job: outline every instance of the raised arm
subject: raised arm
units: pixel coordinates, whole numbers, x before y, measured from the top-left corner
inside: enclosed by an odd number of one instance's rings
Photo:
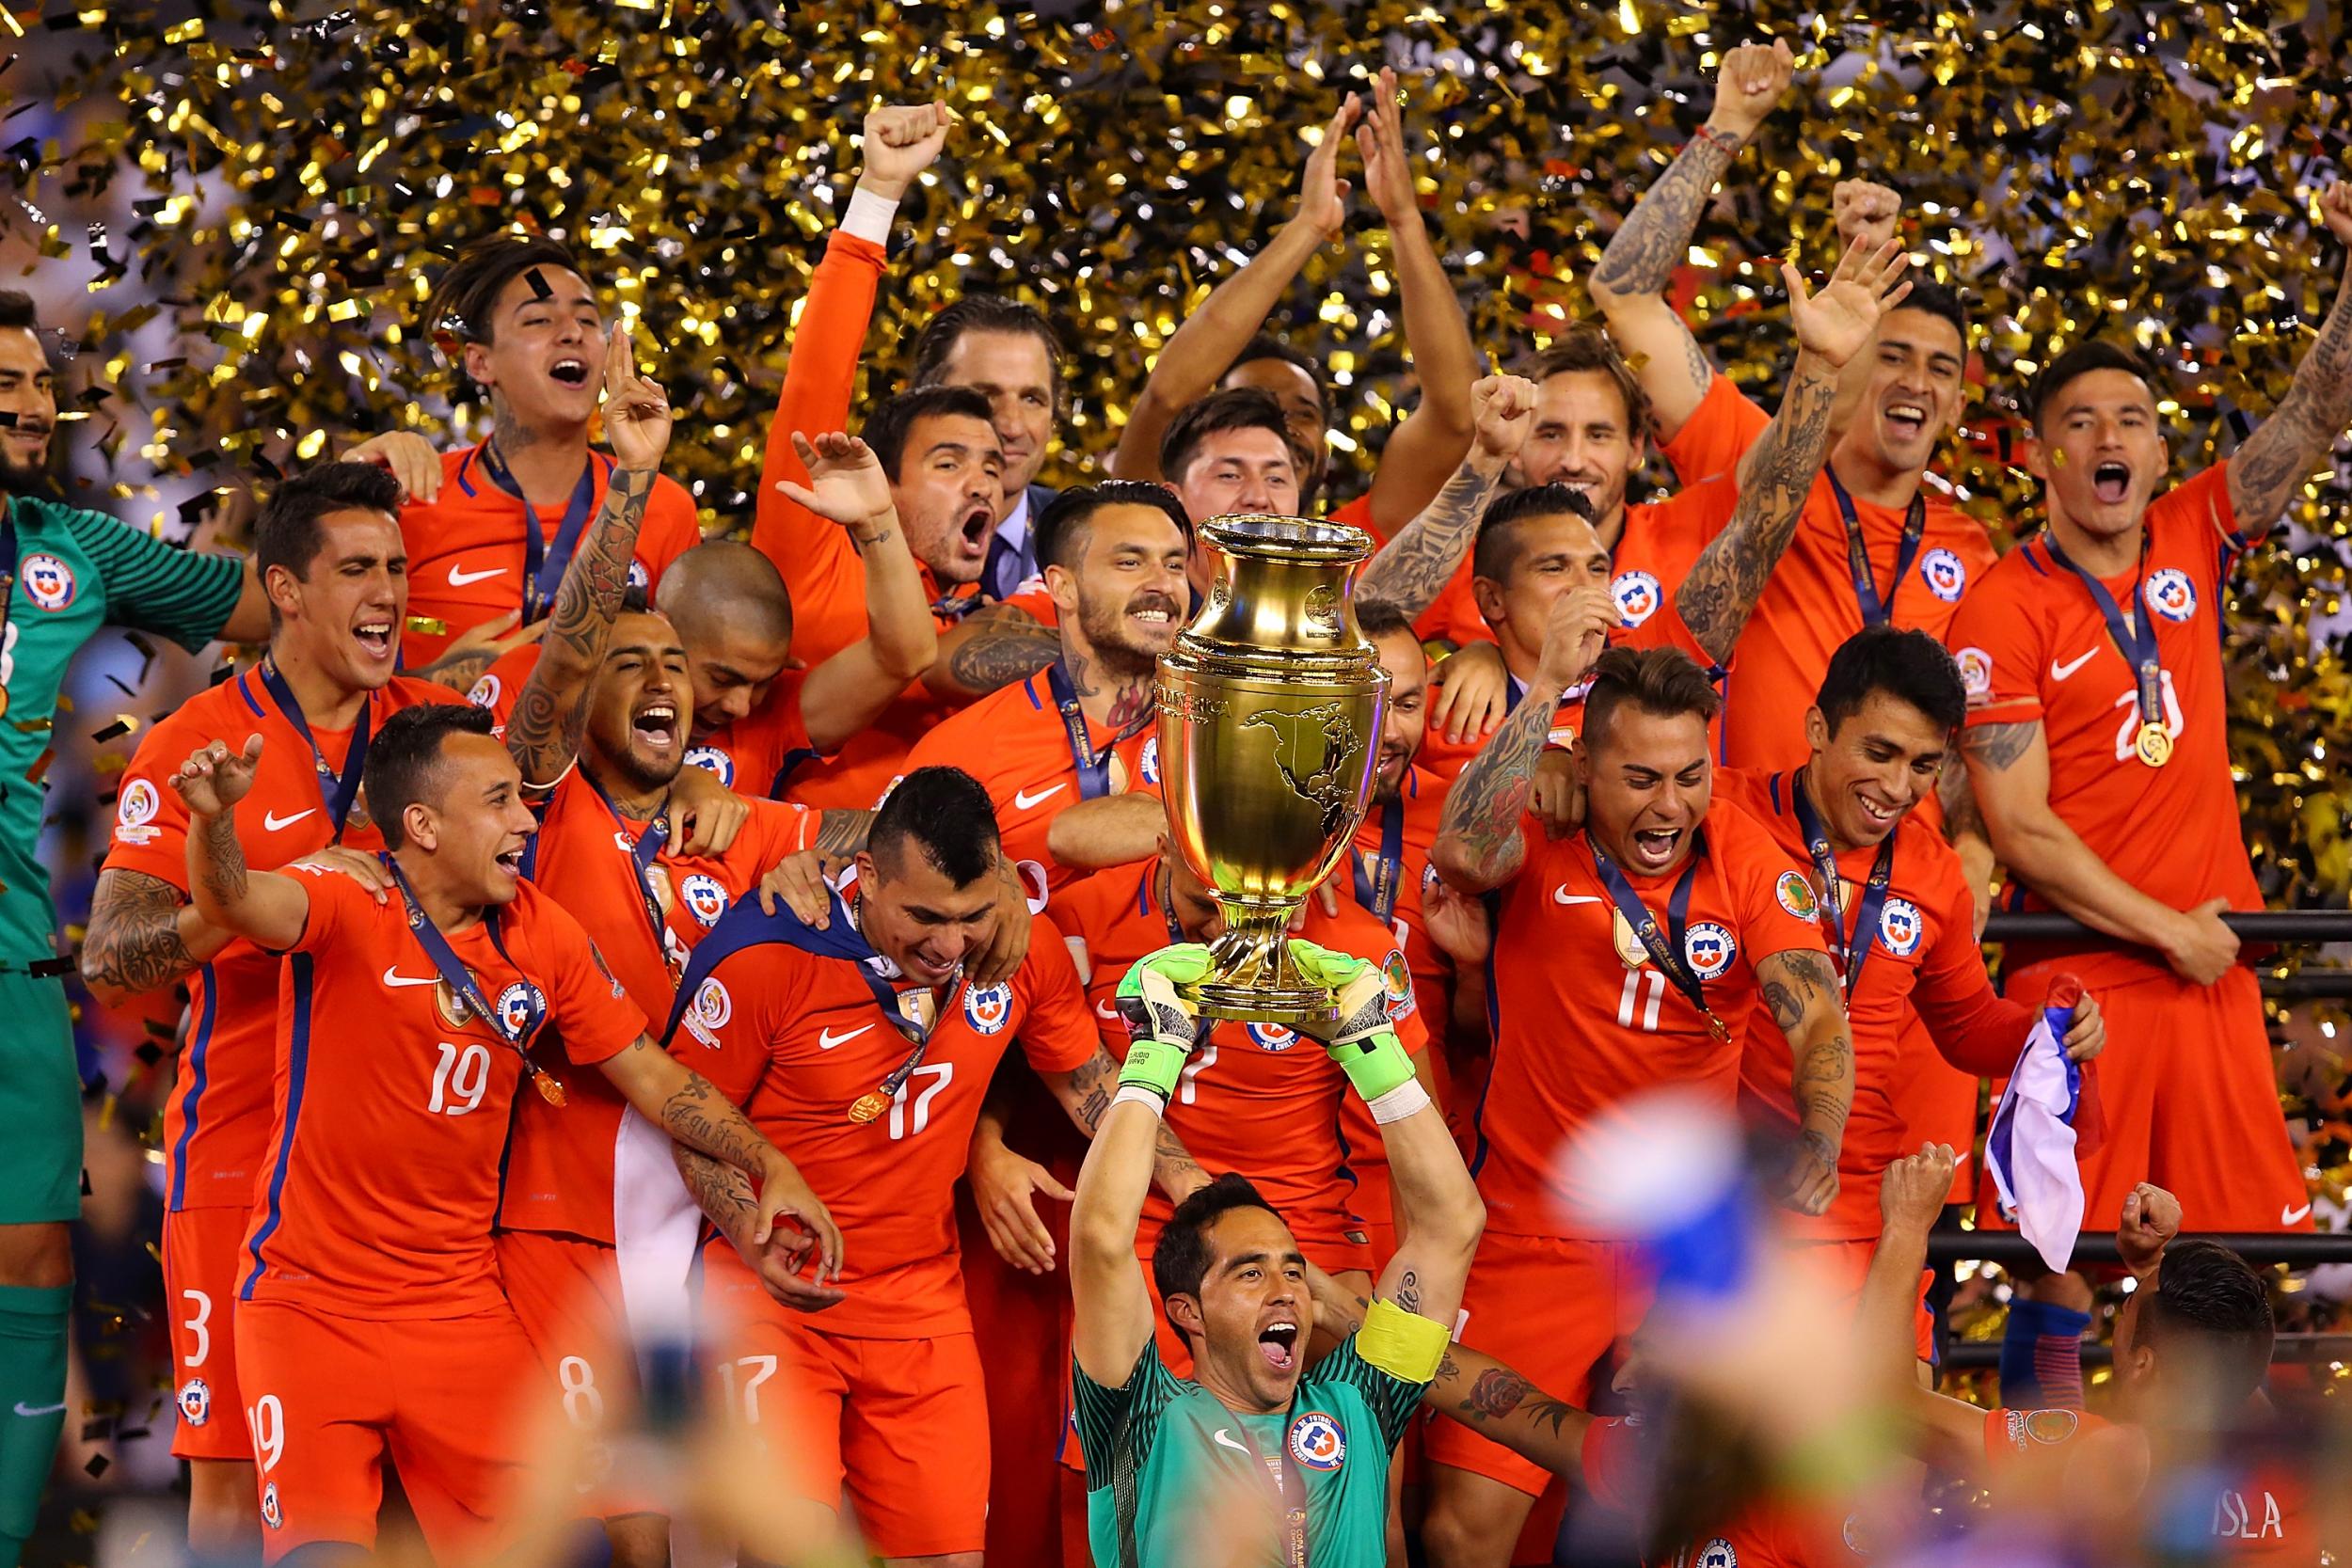
[[[1473,545],[1481,516],[1503,469],[1519,450],[1533,426],[1537,389],[1533,382],[1519,376],[1499,375],[1480,379],[1471,389],[1475,435],[1468,452],[1433,499],[1373,558],[1358,580],[1358,598],[1393,603],[1410,618],[1418,618],[1452,579]],[[1394,440],[1380,463],[1384,474],[1394,458]]]
[[[1837,376],[1842,366],[1869,342],[1882,314],[1908,293],[1907,261],[1897,245],[1858,240],[1848,248],[1820,294],[1808,297],[1801,275],[1788,262],[1781,268],[1800,350],[1779,409],[1746,456],[1734,515],[1676,590],[1676,609],[1693,637],[1718,666],[1727,665],[1740,633],[1794,532],[1829,447]]]
[[[546,790],[557,784],[573,764],[586,722],[590,697],[627,586],[637,536],[671,431],[672,414],[660,386],[639,376],[627,327],[615,325],[607,344],[605,427],[615,459],[605,499],[564,574],[540,641],[541,654],[515,704],[504,736],[528,789]]]
[[[1296,210],[1262,252],[1208,294],[1163,347],[1131,411],[1108,467],[1120,479],[1158,481],[1160,440],[1178,413],[1209,392],[1260,328],[1311,258],[1322,246],[1337,238],[1345,220],[1348,183],[1336,178],[1337,159],[1360,109],[1353,93],[1344,100],[1307,160]]]
[[[101,1005],[113,1007],[172,984],[208,960],[231,940],[230,933],[205,923],[186,895],[167,880],[146,873],[122,869],[102,871],[94,892],[89,921],[80,949],[80,970],[85,984]]]
[[[820,751],[832,751],[870,725],[936,659],[939,643],[918,565],[911,551],[880,462],[863,441],[840,433],[821,434],[813,440],[796,432],[791,437],[812,482],[779,481],[790,499],[843,529],[863,561],[867,635],[818,664],[803,685],[802,703],[811,742]]]
[[[1587,282],[1617,346],[1633,365],[1648,396],[1660,437],[1671,440],[1700,404],[1713,377],[1713,367],[1662,292],[1687,259],[1695,230],[1717,184],[1786,90],[1793,74],[1793,59],[1785,40],[1770,45],[1747,44],[1729,51],[1719,71],[1717,98],[1708,120],[1621,224]]]
[[[1950,1187],[1956,1158],[1948,1146],[1931,1144],[1887,1165],[1881,1186],[1882,1230],[1855,1310],[1854,1333],[1874,1372],[1873,1386],[1895,1407],[1912,1432],[1913,1445],[1941,1465],[1972,1471],[1981,1465],[1984,1411],[1980,1407],[1931,1392],[1918,1383],[1913,1318],[1930,1235]]]
[[[2249,436],[2228,464],[2229,492],[2239,532],[2251,537],[2266,532],[2311,478],[2352,420],[2352,182],[2337,182],[2320,193],[2317,205],[2328,232],[2347,250],[2336,295],[2315,340],[2298,363],[2288,391],[2271,414]]]
[[[1429,861],[1441,879],[1459,891],[1477,895],[1500,886],[1517,874],[1525,854],[1519,825],[1533,794],[1535,763],[1545,749],[1562,695],[1589,671],[1601,653],[1607,632],[1621,623],[1615,602],[1605,588],[1585,586],[1562,594],[1550,605],[1539,668],[1518,707],[1485,743],[1450,789]]]
[[[1100,1046],[1091,1059],[1063,1073],[1041,1071],[1039,1075],[1077,1129],[1090,1139],[1098,1134],[1119,1082],[1120,1065]],[[1163,1124],[1154,1142],[1153,1180],[1172,1201],[1180,1201],[1211,1179],[1172,1131]]]
[[[1792,1066],[1791,1092],[1799,1116],[1798,1154],[1788,1173],[1782,1196],[1788,1207],[1810,1215],[1824,1212],[1837,1192],[1837,1161],[1854,1090],[1854,1058],[1849,1023],[1837,974],[1824,953],[1797,948],[1765,957],[1755,965],[1763,998],[1789,1045]]]
[[[235,831],[235,809],[250,789],[264,740],[257,733],[238,753],[218,740],[196,751],[168,781],[191,814],[186,850],[193,909],[204,924],[274,951],[289,949],[304,935],[310,897],[299,878],[249,870]]]

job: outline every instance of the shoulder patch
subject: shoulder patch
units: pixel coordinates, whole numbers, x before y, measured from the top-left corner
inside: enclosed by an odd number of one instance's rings
[[[2026,1436],[2036,1443],[2046,1445],[2063,1444],[2074,1435],[2079,1426],[2079,1413],[2071,1409],[2048,1408],[2024,1412],[2024,1430]]]
[[[151,825],[160,807],[160,794],[152,781],[136,777],[122,786],[118,799],[117,823],[114,836],[118,842],[130,845],[143,845],[152,840],[160,830]]]
[[[714,1032],[725,1025],[731,1018],[731,999],[723,982],[713,976],[706,978],[696,991],[691,1006],[685,1010],[681,1021],[690,1035],[706,1047],[716,1049],[720,1043]]]
[[[1962,679],[1965,696],[1972,705],[1987,702],[1992,695],[1993,659],[1983,649],[1973,646],[1965,646],[1956,650],[1954,656]]]
[[[1818,919],[1819,911],[1818,900],[1810,883],[1804,876],[1791,868],[1780,874],[1775,884],[1775,894],[1777,900],[1786,912],[1798,919],[1809,921]]]

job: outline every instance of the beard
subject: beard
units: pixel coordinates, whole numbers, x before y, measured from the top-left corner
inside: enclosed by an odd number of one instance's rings
[[[37,465],[29,466],[20,464],[0,450],[0,494],[31,498],[47,498],[56,494],[47,459]]]
[[[1164,648],[1144,642],[1137,628],[1126,619],[1129,610],[1144,608],[1165,608],[1169,615],[1168,637],[1170,646],[1181,621],[1183,608],[1165,595],[1146,594],[1113,608],[1082,596],[1078,615],[1079,627],[1105,672],[1117,677],[1138,678],[1152,672]]]

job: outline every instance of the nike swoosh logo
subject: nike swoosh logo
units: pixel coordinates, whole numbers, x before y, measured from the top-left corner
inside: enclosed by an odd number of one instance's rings
[[[39,1407],[31,1406],[19,1400],[14,1405],[14,1413],[21,1418],[35,1418],[62,1412],[67,1408],[64,1402]]]
[[[869,1031],[874,1025],[870,1023],[837,1035],[828,1028],[820,1031],[819,1046],[821,1050],[831,1050]]]
[[[458,564],[453,564],[448,574],[448,583],[453,587],[463,587],[504,575],[508,568],[502,567],[466,573]]]
[[[1120,1016],[1116,1004],[1109,1001],[1102,1001],[1095,1004],[1095,1010],[1098,1016],[1107,1022],[1117,1022]]]
[[[398,974],[395,967],[388,967],[382,977],[382,983],[389,988],[430,986],[438,984],[438,977],[411,977]]]
[[[1027,810],[1044,801],[1067,787],[1066,781],[1033,794],[1025,788],[1016,793],[1014,803],[1016,810]]]
[[[273,812],[265,813],[265,828],[272,832],[279,831],[313,815],[317,808],[311,808],[281,817]]]
[[[1220,1428],[1214,1434],[1214,1442],[1249,1456],[1255,1461],[1256,1456],[1249,1448],[1234,1440],[1228,1430]]]
[[[2054,660],[2049,668],[2053,681],[2061,682],[2067,679],[2096,655],[2095,648],[2064,664]]]
[[[2281,1225],[2291,1225],[2298,1223],[2312,1212],[2312,1205],[2308,1202],[2299,1208],[2282,1209]]]
[[[1578,895],[1567,893],[1565,884],[1562,884],[1554,893],[1555,903],[1568,906],[1600,903],[1599,895]]]

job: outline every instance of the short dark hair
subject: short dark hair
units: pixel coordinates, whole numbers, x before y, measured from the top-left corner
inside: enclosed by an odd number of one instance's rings
[[[1651,404],[1639,379],[1605,331],[1594,323],[1581,323],[1573,325],[1534,356],[1527,368],[1527,378],[1538,385],[1556,375],[1581,372],[1602,372],[1613,382],[1623,401],[1629,435],[1647,438],[1654,428]]]
[[[1186,1293],[1198,1298],[1214,1258],[1206,1233],[1223,1214],[1253,1207],[1281,1217],[1246,1176],[1227,1171],[1193,1192],[1176,1205],[1153,1246],[1152,1264],[1155,1289],[1162,1299]],[[1171,1321],[1170,1325],[1190,1350],[1191,1338],[1184,1329]]]
[[[2136,352],[2109,340],[2090,340],[2065,351],[2050,363],[2035,383],[2031,395],[2030,419],[2036,434],[2042,433],[2045,417],[2066,387],[2081,376],[2104,370],[2121,371],[2142,381],[2153,392],[2162,384],[2146,361]]]
[[[1044,344],[1048,356],[1050,386],[1058,404],[1061,389],[1063,349],[1058,336],[1043,312],[1025,302],[993,293],[965,294],[933,314],[921,327],[914,341],[911,385],[919,388],[941,385],[946,361],[962,337],[972,331],[1031,335]]]
[[[1605,732],[1616,707],[1629,704],[1654,717],[1695,716],[1705,722],[1712,721],[1722,702],[1706,673],[1688,654],[1672,647],[1635,649],[1619,647],[1604,650],[1594,667],[1583,712],[1582,737],[1588,748]]]
[[[1955,659],[1946,647],[1924,630],[1883,625],[1865,628],[1847,640],[1834,652],[1816,700],[1826,724],[1833,733],[1875,692],[1883,692],[1921,711],[1940,731],[1956,732],[1965,720],[1966,694]]]
[[[546,236],[500,232],[482,237],[465,247],[441,276],[426,304],[425,322],[428,333],[451,332],[462,342],[491,343],[494,340],[496,300],[511,281],[532,268],[545,266],[582,272],[571,251],[560,242]]]
[[[1354,608],[1359,627],[1368,639],[1402,634],[1418,637],[1411,617],[1393,601],[1375,598],[1356,600]]]
[[[1091,517],[1104,507],[1121,504],[1152,507],[1166,515],[1189,546],[1192,536],[1192,524],[1177,496],[1164,484],[1147,482],[1112,480],[1088,486],[1076,486],[1060,491],[1033,525],[1032,536],[1038,566],[1072,565],[1084,549]]]
[[[866,418],[859,433],[893,483],[899,482],[905,448],[916,420],[932,417],[967,417],[993,426],[993,414],[987,398],[970,388],[929,386],[899,392],[881,402]]]
[[[959,890],[989,875],[995,865],[999,839],[993,803],[984,787],[969,774],[952,767],[934,766],[916,768],[895,784],[874,815],[866,846],[878,872],[894,877],[905,863],[904,855],[910,844]]]
[[[2215,1391],[2230,1405],[2249,1396],[2265,1383],[2276,1325],[2266,1284],[2242,1258],[2217,1242],[2194,1239],[2174,1242],[2165,1248],[2155,1288],[2141,1308],[2140,1332],[2151,1342],[2191,1343],[2191,1354],[2207,1359],[2223,1385]]]
[[[1582,492],[1565,483],[1555,483],[1514,491],[1492,500],[1481,518],[1472,551],[1472,575],[1499,582],[1505,581],[1518,562],[1518,546],[1512,535],[1517,524],[1534,518],[1570,514],[1590,523],[1597,521],[1592,504]]]
[[[1195,401],[1176,416],[1163,436],[1159,452],[1160,471],[1168,484],[1180,483],[1204,440],[1216,433],[1242,429],[1263,429],[1277,435],[1297,461],[1290,432],[1276,398],[1260,388],[1244,387],[1219,389]]]
[[[15,290],[0,290],[0,329],[21,329],[38,332],[40,328],[36,305],[30,294]]]
[[[1965,304],[1958,290],[1928,278],[1914,277],[1909,293],[1892,309],[1922,311],[1945,320],[1953,325],[1960,340],[1963,359],[1969,348],[1970,323]]]
[[[404,814],[409,805],[427,800],[445,740],[453,734],[492,735],[495,717],[490,709],[468,703],[421,705],[402,709],[388,717],[371,742],[362,774],[368,813],[380,830],[387,848],[397,850],[405,842]]]
[[[1252,338],[1235,357],[1225,372],[1228,377],[1240,366],[1260,360],[1272,359],[1293,366],[1305,373],[1315,388],[1318,408],[1327,411],[1329,401],[1319,364],[1303,352],[1270,335],[1260,333]]]
[[[278,484],[260,512],[254,527],[252,555],[256,570],[264,577],[273,566],[282,566],[303,580],[324,543],[320,523],[327,515],[343,510],[370,510],[398,517],[404,492],[398,480],[387,469],[368,462],[336,462],[316,466]]]

